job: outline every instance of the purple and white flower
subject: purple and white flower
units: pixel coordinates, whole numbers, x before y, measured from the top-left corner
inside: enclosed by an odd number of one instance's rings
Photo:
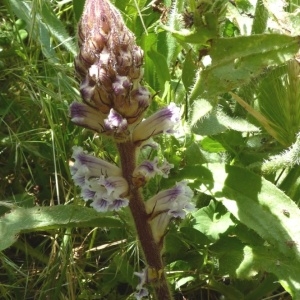
[[[137,300],[139,300],[143,298],[144,297],[148,296],[149,293],[147,288],[144,287],[144,286],[147,282],[148,278],[147,273],[147,268],[145,268],[140,272],[134,272],[134,275],[138,276],[140,281],[136,288],[137,290],[138,291],[134,294]]]
[[[113,109],[111,109],[109,114],[105,120],[104,121],[104,125],[105,131],[109,132],[120,133],[124,132],[126,131],[128,127],[127,120],[124,118],[117,112]]]
[[[118,167],[84,152],[81,147],[73,147],[73,157],[75,161],[71,168],[72,178],[77,185],[81,187],[81,194],[84,200],[87,201],[92,200],[91,206],[95,208],[97,211],[104,212],[112,210],[118,210],[123,207],[128,205],[129,200],[125,197],[128,191],[128,183],[122,176],[122,171]]]
[[[175,105],[174,103],[170,103],[168,106],[155,113],[151,116],[139,123],[134,129],[132,138],[134,142],[138,143],[146,140],[155,135],[162,133],[173,133],[173,127],[179,123],[180,117],[180,108]]]
[[[193,192],[189,186],[187,185],[187,181],[182,181],[177,183],[173,188],[159,192],[159,193],[147,201],[146,202],[146,210],[150,217],[150,223],[153,233],[155,240],[159,243],[161,239],[164,235],[167,227],[169,223],[172,218],[184,218],[188,212],[193,211],[195,207],[190,201],[193,196]]]
[[[105,115],[104,115],[99,111],[91,107],[86,104],[77,102],[73,102],[70,106],[70,111],[71,121],[77,125],[93,130],[97,132],[101,132],[103,131],[104,121]]]

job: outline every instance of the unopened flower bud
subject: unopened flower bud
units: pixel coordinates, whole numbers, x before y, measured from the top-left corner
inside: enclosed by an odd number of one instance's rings
[[[147,89],[141,86],[140,82],[142,78],[143,74],[142,66],[143,62],[143,52],[141,48],[136,45],[134,34],[126,27],[121,15],[115,7],[107,0],[87,0],[84,9],[79,25],[78,32],[79,39],[78,40],[80,51],[75,60],[75,68],[81,80],[80,91],[83,99],[86,103],[106,116],[110,113],[111,109],[120,114],[126,121],[128,125],[138,122],[141,118],[151,99],[150,94]],[[126,140],[125,134],[119,142]],[[127,139],[131,136],[129,131]],[[103,119],[98,122],[103,124]]]

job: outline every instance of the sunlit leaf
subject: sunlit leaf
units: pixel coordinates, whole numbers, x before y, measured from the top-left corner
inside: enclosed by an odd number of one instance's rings
[[[234,37],[235,38],[222,38],[213,40],[211,47],[210,55],[212,60],[212,64],[201,72],[201,75],[194,86],[190,96],[192,101],[200,97],[206,95],[212,96],[223,93],[238,87],[250,81],[251,79],[264,72],[267,67],[279,65],[290,59],[298,51],[299,37],[294,37],[277,34],[262,34],[258,35]]]
[[[121,220],[108,216],[103,216],[91,208],[77,206],[73,205],[69,206],[65,205],[56,205],[58,206],[47,207],[19,208],[14,209],[9,213],[1,217],[0,228],[1,235],[0,246],[0,251],[12,245],[16,240],[19,233],[47,230],[56,229],[62,227],[68,228],[81,227],[118,227],[122,226]]]

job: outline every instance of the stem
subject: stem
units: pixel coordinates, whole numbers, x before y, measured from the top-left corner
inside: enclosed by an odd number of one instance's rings
[[[153,286],[155,293],[157,299],[172,300],[173,298],[170,291],[164,271],[164,265],[161,256],[161,247],[155,242],[151,228],[148,222],[148,215],[145,208],[144,201],[141,189],[135,187],[132,183],[132,175],[136,165],[136,147],[131,141],[123,143],[117,144],[120,156],[123,176],[127,181],[129,185],[129,199],[130,197],[129,205],[135,224],[140,243],[148,266],[148,276],[151,271],[151,278],[147,278],[156,283]]]

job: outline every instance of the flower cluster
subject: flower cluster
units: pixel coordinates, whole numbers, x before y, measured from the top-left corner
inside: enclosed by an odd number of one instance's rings
[[[150,91],[140,84],[143,74],[143,52],[141,48],[136,45],[134,35],[125,25],[121,15],[115,7],[107,0],[87,0],[79,25],[78,33],[79,35],[79,47],[80,51],[75,60],[75,66],[78,76],[81,81],[80,90],[84,103],[80,104],[76,103],[72,104],[70,109],[72,121],[77,124],[97,131],[106,134],[122,141],[126,140],[129,136],[129,131],[130,125],[141,120],[143,113],[149,105],[151,98]],[[114,118],[118,118],[118,126],[114,126]]]
[[[73,156],[74,162],[71,168],[72,177],[76,185],[81,186],[81,196],[86,201],[92,200],[91,206],[99,212],[103,212],[113,210],[118,210],[123,207],[128,205],[129,201],[125,196],[128,194],[128,183],[122,176],[122,172],[120,168],[103,160],[88,154],[80,147],[73,147]]]

